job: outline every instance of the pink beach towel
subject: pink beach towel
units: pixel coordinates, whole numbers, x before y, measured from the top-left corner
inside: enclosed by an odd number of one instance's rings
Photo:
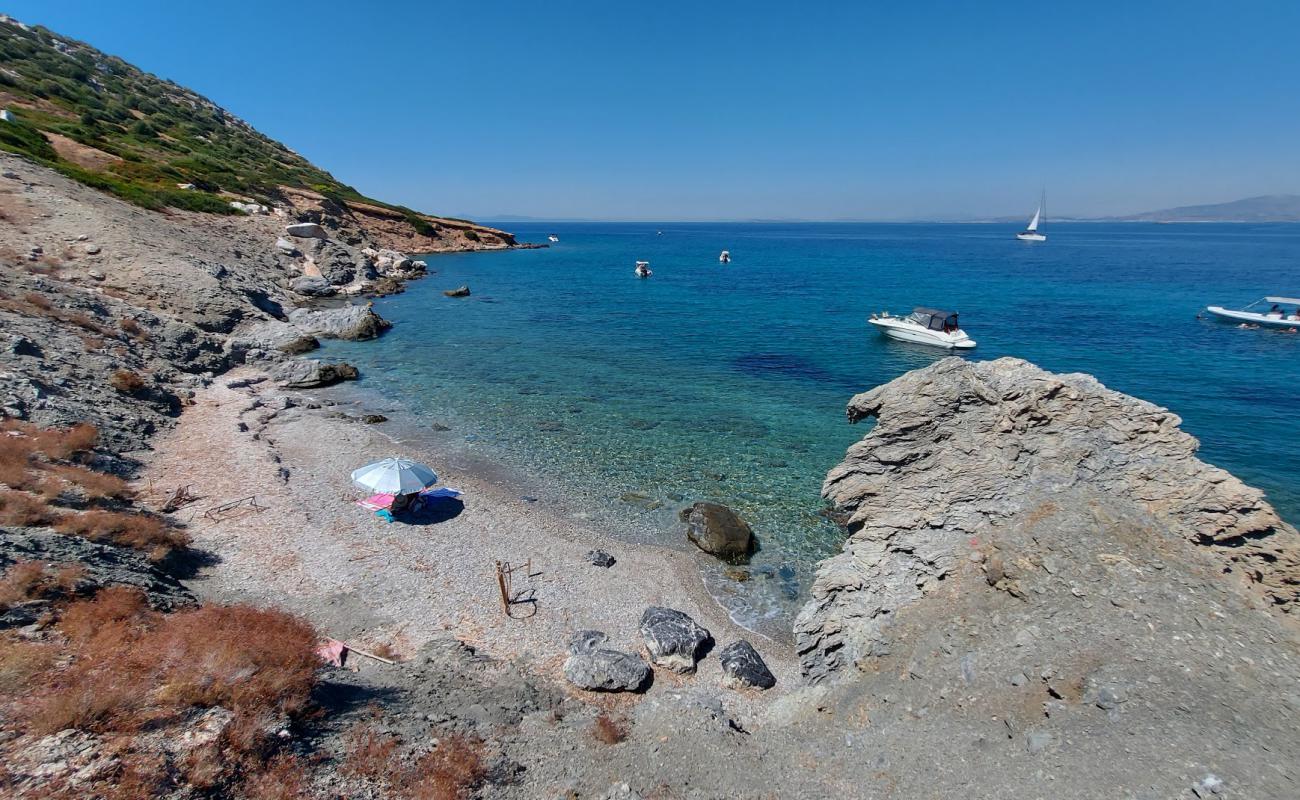
[[[390,509],[395,499],[393,494],[376,494],[363,500],[356,501],[356,504],[371,511],[385,510]]]

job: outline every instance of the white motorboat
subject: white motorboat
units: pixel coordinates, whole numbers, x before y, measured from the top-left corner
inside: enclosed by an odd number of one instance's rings
[[[723,250],[719,257],[719,263],[730,263],[731,257],[728,250]]]
[[[917,307],[909,316],[894,316],[885,311],[880,315],[873,314],[868,322],[887,336],[899,340],[953,349],[968,349],[976,346],[976,342],[959,328],[957,312],[921,307]]]
[[[1043,242],[1048,238],[1038,230],[1040,225],[1043,220],[1045,207],[1045,192],[1040,201],[1040,205],[1031,219],[1023,232],[1016,234],[1016,238],[1022,241]]]
[[[553,243],[557,243],[560,241],[558,236],[554,234],[551,234],[547,237],[549,242]]]
[[[642,278],[647,278],[651,276],[652,272],[649,268],[649,261],[637,261],[634,272],[637,277]]]
[[[1279,328],[1300,328],[1300,299],[1290,297],[1268,296],[1254,302],[1239,310],[1227,309],[1220,306],[1208,306],[1205,311],[1223,321]],[[1267,310],[1250,310],[1266,303],[1272,306]],[[1281,304],[1290,305],[1294,307],[1289,313]]]

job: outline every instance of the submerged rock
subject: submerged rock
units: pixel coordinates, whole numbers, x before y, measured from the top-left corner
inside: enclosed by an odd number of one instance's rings
[[[683,612],[658,606],[650,606],[643,614],[640,621],[639,630],[645,642],[652,664],[662,666],[678,673],[687,674],[694,672],[703,647],[713,642],[710,632]]]
[[[702,550],[723,559],[735,560],[747,558],[754,546],[753,532],[749,525],[729,508],[720,504],[708,502],[698,502],[690,507],[681,511],[679,517],[686,525],[686,537]]]
[[[467,297],[471,295],[471,292],[468,286],[463,285],[455,289],[447,290],[443,292],[446,297]]]
[[[768,689],[775,685],[776,679],[756,649],[747,640],[739,640],[722,649],[718,656],[724,673],[723,685],[732,688],[749,688]]]

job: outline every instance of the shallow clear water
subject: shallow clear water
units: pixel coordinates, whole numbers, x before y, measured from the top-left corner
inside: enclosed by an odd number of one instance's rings
[[[866,430],[844,422],[847,398],[946,355],[938,350],[886,340],[864,323],[869,312],[932,305],[960,310],[963,327],[980,343],[968,358],[1023,357],[1051,370],[1091,372],[1110,387],[1172,408],[1202,443],[1202,456],[1266,491],[1285,517],[1300,520],[1300,335],[1246,330],[1195,319],[1205,304],[1243,305],[1266,294],[1300,293],[1300,225],[1055,225],[1045,246],[1016,242],[1013,226],[842,224],[582,224],[512,225],[523,241],[542,241],[553,231],[562,241],[545,250],[445,255],[427,259],[436,274],[375,305],[396,327],[378,343],[331,343],[324,352],[357,363],[366,383],[428,420],[450,424],[455,441],[598,501],[600,519],[623,535],[680,542],[674,511],[694,499],[715,499],[736,508],[754,525],[762,546],[744,583],[724,577],[720,566],[705,564],[706,581],[739,622],[786,619],[806,590],[814,562],[837,550],[842,537],[823,516],[819,490],[823,475]],[[631,272],[636,259],[650,260],[653,278],[638,281]],[[471,285],[470,299],[445,299],[442,289]],[[724,247],[733,254],[730,266],[716,260]]]

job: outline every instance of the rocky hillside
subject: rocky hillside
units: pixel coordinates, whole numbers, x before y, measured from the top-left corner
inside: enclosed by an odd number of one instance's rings
[[[107,55],[86,44],[0,14],[0,106],[4,111],[0,126],[0,149],[22,154],[76,180],[148,209],[174,208],[222,214],[244,214],[249,206],[308,205],[327,199],[386,230],[387,246],[414,252],[446,249],[478,227],[464,221],[427,215],[366,197],[198,93],[147,73],[116,57]],[[294,202],[287,197],[288,190],[303,190]]]
[[[316,348],[318,337],[368,338],[379,334],[384,324],[363,305],[348,305],[348,297],[399,289],[404,281],[425,273],[424,264],[388,247],[392,242],[428,250],[505,248],[514,243],[508,234],[462,223],[443,231],[436,242],[399,229],[402,223],[381,209],[359,212],[305,189],[285,194],[285,204],[234,217],[179,211],[149,212],[16,155],[0,154],[0,343],[4,368],[0,375],[0,411],[47,426],[89,422],[100,428],[106,449],[118,453],[142,448],[152,432],[176,414],[193,386],[249,358],[278,360]],[[332,303],[332,310],[308,307]]]

